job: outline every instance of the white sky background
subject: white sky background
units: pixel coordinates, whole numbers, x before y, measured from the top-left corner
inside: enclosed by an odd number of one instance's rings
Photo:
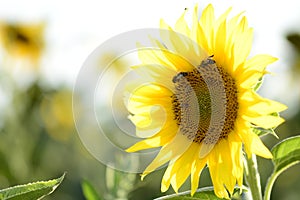
[[[17,0],[4,1],[0,2],[0,19],[10,19],[18,21],[28,21],[26,22],[45,20],[47,23],[47,36],[48,50],[43,65],[45,74],[50,81],[55,82],[66,82],[72,86],[76,80],[76,76],[82,64],[89,54],[99,45],[104,41],[120,33],[140,28],[158,28],[160,19],[162,18],[171,25],[180,17],[185,7],[192,9],[196,2],[198,3],[201,11],[209,2],[213,4],[215,8],[217,16],[223,13],[228,7],[232,6],[234,15],[244,10],[249,21],[249,25],[254,28],[254,42],[251,54],[265,53],[270,54],[280,59],[277,63],[272,65],[269,69],[278,75],[264,82],[265,87],[263,88],[264,96],[268,96],[289,104],[296,99],[290,95],[297,93],[291,91],[291,86],[286,73],[288,62],[291,57],[284,35],[290,31],[296,31],[300,32],[300,26],[296,26],[300,21],[300,1],[294,0],[274,1],[276,0],[228,0],[224,1],[218,0],[201,0],[197,1],[193,0],[182,0],[178,1],[166,0],[154,0],[150,1],[134,0],[127,0],[94,1],[90,0],[80,1],[64,1],[60,0],[49,1],[27,0],[25,1]]]

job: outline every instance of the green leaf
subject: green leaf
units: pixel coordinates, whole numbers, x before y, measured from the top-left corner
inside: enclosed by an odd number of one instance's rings
[[[46,196],[50,194],[60,185],[63,180],[65,176],[65,173],[59,178],[47,181],[41,181],[27,184],[23,185],[20,185],[0,190],[0,199],[3,200],[28,200],[41,199]]]
[[[214,193],[213,187],[207,187],[199,189],[198,189],[196,193],[192,196],[190,195],[190,191],[188,191],[176,194],[164,196],[156,199],[154,200],[167,200],[165,199],[172,200],[199,200],[222,200],[221,198],[217,197]],[[233,193],[232,200],[237,200],[241,199],[240,190],[239,188],[235,188]],[[248,189],[247,188],[243,186],[242,191],[243,189],[243,193],[248,191]]]
[[[284,140],[276,145],[275,145],[271,151],[273,155],[274,170],[270,177],[269,177],[265,190],[264,198],[265,200],[269,200],[271,196],[271,193],[273,185],[278,176],[284,171],[291,167],[292,166],[300,162],[300,136],[296,136],[294,137],[288,138]]]
[[[273,162],[275,166],[274,173],[276,173],[286,169],[300,162],[300,136],[296,136],[284,140],[273,147],[271,151],[273,155]]]
[[[82,188],[84,196],[86,199],[87,200],[101,200],[101,199],[97,193],[94,187],[86,180],[85,179],[82,183]]]

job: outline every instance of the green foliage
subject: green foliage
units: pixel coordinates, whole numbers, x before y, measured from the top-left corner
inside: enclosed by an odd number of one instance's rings
[[[272,149],[272,153],[274,157],[273,162],[275,166],[274,173],[280,173],[286,169],[300,162],[300,136],[295,136],[282,141],[278,144]]]
[[[196,199],[203,200],[222,200],[214,194],[214,190],[213,187],[206,187],[198,190],[197,191],[193,196],[190,195],[190,191],[188,191],[172,195],[169,195],[165,196],[155,199],[156,200],[167,200],[165,199],[172,200],[198,200]],[[236,187],[231,198],[233,200],[237,200],[242,199],[240,191],[240,189]],[[248,190],[244,187],[243,188],[243,193],[247,193]]]
[[[266,200],[270,199],[271,193],[272,188],[275,181],[280,174],[292,166],[300,162],[300,136],[296,136],[284,140],[273,147],[272,152],[273,156],[274,170],[267,183],[264,198]]]
[[[94,187],[86,180],[84,180],[81,185],[82,187],[83,192],[84,196],[86,199],[87,200],[102,200],[102,198],[100,198],[100,197],[97,193]]]
[[[16,186],[0,190],[0,199],[3,200],[27,200],[40,199],[50,194],[60,185],[64,178],[65,174],[62,175],[62,176],[56,179],[51,180],[47,181],[42,181],[21,185]]]

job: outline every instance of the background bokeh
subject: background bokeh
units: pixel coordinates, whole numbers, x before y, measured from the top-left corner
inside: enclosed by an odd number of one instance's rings
[[[267,75],[263,86],[260,90],[261,95],[287,104],[290,108],[282,114],[287,121],[276,130],[280,140],[300,133],[300,12],[300,2],[295,0],[277,1],[217,1],[167,1],[116,1],[39,1],[35,0],[21,1],[14,0],[1,2],[0,11],[0,172],[0,188],[28,182],[58,177],[64,172],[68,172],[65,181],[48,199],[85,199],[81,187],[83,180],[87,180],[104,199],[128,199],[132,200],[149,199],[160,196],[160,182],[164,169],[159,170],[148,176],[141,182],[138,174],[130,174],[117,171],[107,167],[90,155],[81,142],[75,128],[72,110],[72,102],[73,86],[80,68],[90,53],[100,44],[115,35],[138,28],[157,28],[162,17],[172,26],[186,7],[191,8],[198,2],[200,9],[212,2],[218,15],[232,5],[234,14],[244,11],[249,20],[250,26],[254,27],[254,42],[251,54],[268,53],[280,59],[268,69],[276,75]],[[300,166],[296,165],[281,175],[276,182],[273,190],[272,199],[277,200],[285,199],[292,200],[300,199]],[[271,161],[258,158],[263,186],[272,170]],[[111,64],[115,77],[120,77],[129,64],[124,58]],[[108,59],[118,56],[118,52],[108,52],[99,59],[99,67]],[[206,168],[201,177],[201,186],[212,185]],[[262,139],[270,148],[279,141],[274,137],[268,136]],[[98,107],[105,117],[105,110],[102,106],[104,101],[111,101],[110,96],[103,96]],[[181,190],[189,189],[189,183],[186,183]],[[118,130],[112,130],[107,135],[114,135]],[[114,122],[107,121],[107,127]]]

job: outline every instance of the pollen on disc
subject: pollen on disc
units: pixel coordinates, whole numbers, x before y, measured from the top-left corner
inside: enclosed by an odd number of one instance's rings
[[[196,143],[215,144],[221,139],[227,137],[230,132],[234,129],[234,124],[237,117],[238,102],[237,99],[237,88],[234,79],[220,66],[218,66],[212,58],[204,59],[199,66],[191,71],[178,73],[173,79],[173,82],[175,86],[175,91],[172,97],[172,106],[174,115],[174,119],[179,127],[181,133],[191,139]]]

